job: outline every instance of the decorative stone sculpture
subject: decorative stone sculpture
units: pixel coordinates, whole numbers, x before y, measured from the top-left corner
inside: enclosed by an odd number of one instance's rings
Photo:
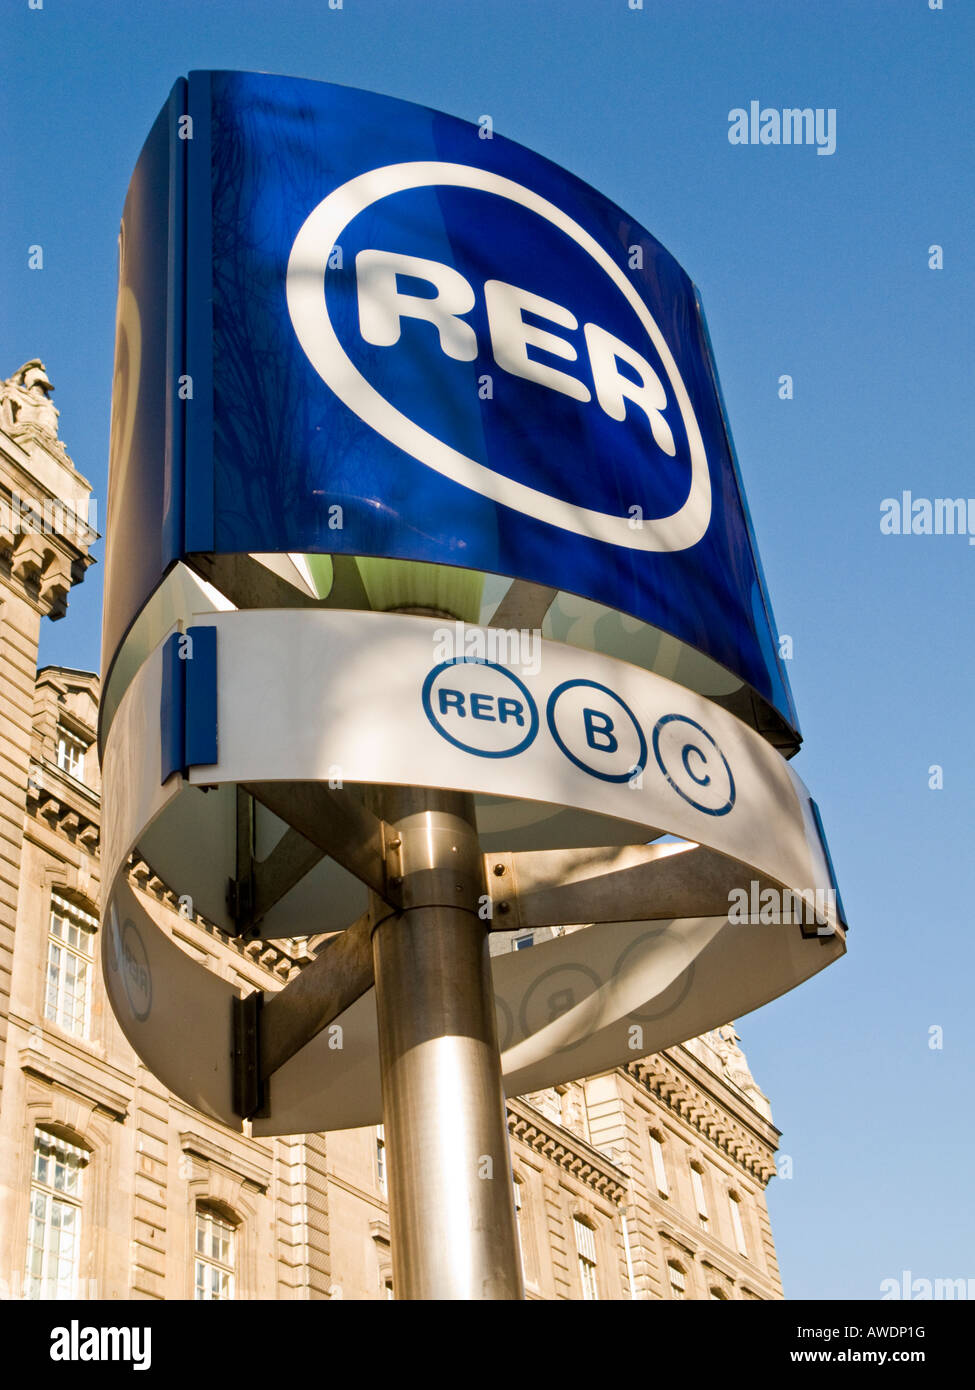
[[[731,1081],[743,1091],[759,1090],[750,1071],[745,1054],[738,1045],[740,1038],[732,1024],[726,1024],[706,1034],[706,1040],[719,1057]]]
[[[0,383],[0,418],[6,428],[17,432],[28,426],[50,436],[57,437],[59,412],[49,397],[54,388],[48,377],[43,363],[38,359],[32,359],[19,368],[12,377]]]

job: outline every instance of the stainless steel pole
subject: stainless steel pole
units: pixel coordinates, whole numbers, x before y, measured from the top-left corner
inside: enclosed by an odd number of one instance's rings
[[[403,912],[394,912],[377,895],[372,895],[373,945],[388,1181],[394,1295],[401,1300],[492,1300],[524,1298],[486,928],[477,912],[485,887],[470,795],[410,788],[383,788],[376,793],[376,808],[395,829],[402,866]]]

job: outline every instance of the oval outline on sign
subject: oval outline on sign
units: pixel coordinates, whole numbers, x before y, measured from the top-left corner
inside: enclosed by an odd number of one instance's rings
[[[125,993],[134,1016],[140,1022],[146,1021],[151,1013],[152,1003],[152,975],[148,954],[141,936],[134,922],[127,918],[121,931],[119,968]],[[128,943],[133,936],[141,953],[141,965],[145,972],[146,980],[144,1005],[133,997],[134,990],[129,977],[128,961],[131,948]],[[136,959],[133,951],[131,959]]]
[[[698,543],[708,530],[712,508],[711,484],[706,451],[689,395],[661,330],[629,279],[595,238],[556,205],[512,179],[473,166],[439,161],[414,161],[374,168],[346,182],[324,198],[305,219],[293,243],[286,274],[286,295],[290,318],[300,345],[321,379],[360,420],[413,458],[455,482],[499,504],[572,533],[628,549],[655,552],[683,551]],[[327,260],[349,222],[374,203],[395,193],[433,185],[469,188],[509,199],[551,223],[588,254],[627,300],[653,344],[673,390],[688,439],[691,461],[689,495],[681,507],[668,517],[643,519],[641,528],[631,527],[631,518],[579,507],[505,476],[444,443],[403,414],[365,379],[345,353],[331,322],[324,290]]]
[[[561,1020],[566,1015],[584,1006],[589,1016],[598,1016],[599,1010],[598,994],[605,982],[591,966],[580,961],[559,963],[550,967],[531,981],[523,994],[519,1011],[519,1024],[522,1034],[522,1041],[526,1040]],[[529,1016],[530,1003],[542,984],[555,975],[566,975],[570,973],[585,976],[592,987],[589,992],[576,1001],[575,997],[564,1012],[555,1015],[537,1027],[532,1028]],[[553,1051],[552,1056],[559,1056],[575,1050],[589,1039],[589,1034],[585,1033],[574,1042],[566,1043]]]
[[[536,704],[524,683],[505,667],[482,658],[467,656],[459,656],[444,661],[433,668],[425,678],[421,692],[422,706],[428,720],[438,734],[457,748],[476,756],[488,758],[501,758],[514,756],[526,750],[535,739],[539,726],[539,716]],[[512,681],[524,698],[530,714],[529,731],[516,746],[506,750],[482,750],[466,744],[452,735],[441,725],[433,712],[431,698],[432,687],[437,677],[445,670],[456,665],[476,665],[488,667],[497,671]]]

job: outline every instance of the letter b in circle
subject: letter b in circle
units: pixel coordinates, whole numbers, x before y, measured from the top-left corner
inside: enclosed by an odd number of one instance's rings
[[[633,712],[620,695],[598,682],[580,678],[563,682],[552,691],[546,706],[546,717],[550,733],[558,747],[574,766],[594,778],[613,783],[628,783],[645,768],[648,750],[646,738]]]
[[[583,718],[587,745],[593,749],[610,753],[615,752],[619,745],[617,740],[612,731],[615,723],[607,713],[586,707],[583,711]]]

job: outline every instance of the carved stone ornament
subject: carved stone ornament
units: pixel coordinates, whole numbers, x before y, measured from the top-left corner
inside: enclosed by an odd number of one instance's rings
[[[38,359],[32,359],[20,367],[9,379],[0,382],[0,420],[5,428],[13,432],[37,432],[57,439],[59,412],[50,399],[50,395],[54,388],[48,377],[43,363]]]

